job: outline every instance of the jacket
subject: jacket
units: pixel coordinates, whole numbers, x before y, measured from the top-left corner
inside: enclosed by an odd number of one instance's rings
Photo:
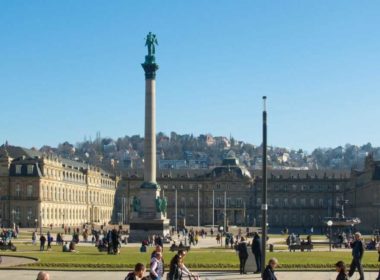
[[[182,278],[182,271],[180,267],[176,264],[175,264],[170,267],[170,270],[167,276],[167,280],[181,280]]]
[[[243,258],[247,258],[248,256],[248,252],[247,243],[245,242],[240,242],[237,247],[237,250],[239,254],[239,257]]]
[[[262,280],[277,280],[277,279],[270,265],[268,265],[264,271],[262,278]]]
[[[135,276],[134,272],[130,272],[125,278],[124,280],[136,280],[136,276]]]
[[[255,237],[253,240],[252,245],[252,253],[255,255],[261,255],[261,241],[259,237]]]
[[[337,276],[336,280],[348,280],[348,277],[346,273],[340,272],[339,273]]]
[[[363,257],[364,251],[364,246],[361,240],[356,240],[352,243],[351,248],[352,246],[352,256],[356,259],[361,259]]]

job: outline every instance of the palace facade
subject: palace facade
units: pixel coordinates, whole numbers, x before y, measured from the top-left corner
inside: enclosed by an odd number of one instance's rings
[[[236,159],[224,159],[223,165],[210,170],[160,170],[157,180],[163,191],[163,195],[168,198],[168,216],[173,226],[177,217],[177,225],[184,223],[189,226],[206,225],[224,225],[224,211],[226,211],[227,224],[243,226],[247,225],[260,226],[261,218],[262,180],[261,171],[250,171],[239,165]],[[345,197],[345,192],[350,182],[350,173],[341,171],[301,170],[268,170],[268,220],[270,229],[278,231],[285,227],[300,230],[313,228],[323,230],[325,226],[322,221],[324,217],[334,217],[340,215],[341,202]],[[116,210],[125,218],[124,222],[128,223],[131,201],[138,192],[139,188],[143,181],[142,171],[134,171],[123,176],[116,194],[120,198],[125,197],[128,203],[121,203],[122,199],[115,201]]]
[[[80,162],[64,159],[52,154],[46,155],[34,150],[4,145],[0,149],[0,224],[5,225],[17,224],[24,227],[50,226],[48,225],[59,226],[63,225],[74,226],[89,223],[105,224],[110,222],[113,214],[115,193],[117,183],[117,179],[101,169]]]
[[[53,155],[46,155],[34,150],[11,146],[1,146],[0,151],[0,224],[7,225],[14,223],[24,226],[39,226],[41,221],[43,226],[53,225],[58,226],[62,225],[75,226],[87,223],[99,224],[129,222],[133,197],[138,195],[139,189],[143,181],[143,170],[131,170],[123,174],[120,179],[99,168],[76,161],[67,160]],[[268,217],[269,229],[278,232],[285,227],[299,231],[313,227],[317,231],[325,229],[323,217],[338,217],[341,213],[341,202],[347,199],[346,216],[358,217],[363,221],[356,228],[368,233],[380,226],[380,162],[368,156],[363,170],[341,171],[305,170],[268,170]],[[182,226],[224,225],[261,226],[262,175],[260,170],[248,170],[242,166],[233,158],[226,158],[222,165],[212,169],[186,170],[158,170],[157,180],[162,190],[162,195],[168,198],[168,217],[173,225]]]

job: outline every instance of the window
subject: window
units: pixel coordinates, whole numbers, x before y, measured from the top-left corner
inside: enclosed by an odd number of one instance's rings
[[[284,206],[287,207],[288,205],[288,198],[284,198]]]
[[[319,199],[319,207],[323,207],[324,205],[324,200],[323,199]]]
[[[303,208],[306,204],[306,199],[305,198],[301,198],[300,201],[301,206],[303,206]]]
[[[16,164],[15,169],[16,174],[21,174],[21,169],[22,165],[17,165]]]
[[[275,198],[274,201],[274,206],[278,207],[279,205],[280,207],[279,202],[279,198]]]
[[[28,166],[27,164],[27,174],[29,175],[33,174],[34,169],[34,165],[29,164]]]
[[[297,206],[297,199],[296,198],[292,198],[292,206]]]
[[[231,198],[227,198],[227,207],[231,207],[232,205],[232,203]]]
[[[222,199],[219,197],[217,197],[216,200],[216,206],[218,207],[222,206]]]
[[[33,186],[32,185],[28,185],[27,188],[27,197],[32,197],[33,193]]]
[[[314,208],[315,204],[314,198],[310,198],[310,204],[312,208],[313,206]]]
[[[16,197],[20,197],[21,195],[21,188],[19,184],[17,184],[16,187],[15,191]]]

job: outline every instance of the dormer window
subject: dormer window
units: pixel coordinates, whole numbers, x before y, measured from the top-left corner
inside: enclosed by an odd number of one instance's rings
[[[16,165],[15,168],[15,173],[17,174],[21,174],[21,169],[22,165]]]
[[[29,164],[27,167],[27,173],[28,175],[32,175],[34,171],[34,165]]]

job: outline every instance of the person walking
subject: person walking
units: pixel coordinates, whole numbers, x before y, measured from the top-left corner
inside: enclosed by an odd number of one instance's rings
[[[257,270],[256,269],[255,273],[261,273],[261,269],[262,265],[261,260],[262,256],[261,247],[261,242],[259,234],[256,232],[255,231],[254,236],[252,243],[252,252],[255,257],[255,259]]]
[[[378,243],[378,248],[377,246],[378,252],[378,256],[379,254],[378,260],[380,263],[380,243]],[[379,272],[376,280],[380,280],[380,269],[379,267]]]
[[[48,245],[47,246],[47,250],[50,249],[51,249],[51,244],[52,238],[49,230],[47,233],[47,239]]]
[[[336,266],[336,270],[338,273],[336,280],[348,280],[348,278],[346,270],[346,266],[344,262],[342,261],[338,261],[335,266]]]
[[[271,258],[262,276],[262,280],[277,280],[277,278],[274,273],[274,269],[277,267],[278,263],[277,259],[275,258]]]
[[[131,272],[126,276],[124,280],[135,280],[142,279],[144,276],[145,270],[146,272],[145,266],[141,263],[137,263],[133,272]]]
[[[241,242],[238,244],[237,249],[239,257],[240,267],[239,272],[240,270],[240,274],[246,274],[245,269],[245,265],[248,258],[248,251],[247,244],[244,237],[241,237]]]
[[[162,253],[160,252],[156,252],[154,256],[151,260],[150,265],[150,276],[152,280],[161,280],[163,276],[164,273],[163,268],[162,257]]]
[[[32,244],[35,245],[36,244],[37,236],[36,231],[33,231],[32,236]]]
[[[44,251],[46,239],[46,237],[42,234],[40,238],[40,251]]]
[[[181,280],[182,278],[181,259],[180,252],[182,251],[179,251],[172,259],[170,263],[169,270],[167,278],[167,280]]]
[[[353,258],[350,266],[349,277],[352,277],[357,268],[360,275],[360,276],[359,280],[364,280],[364,276],[362,264],[362,259],[364,252],[364,246],[362,241],[361,240],[361,235],[359,232],[355,232],[355,239],[353,243],[351,244],[352,250],[352,256]]]

